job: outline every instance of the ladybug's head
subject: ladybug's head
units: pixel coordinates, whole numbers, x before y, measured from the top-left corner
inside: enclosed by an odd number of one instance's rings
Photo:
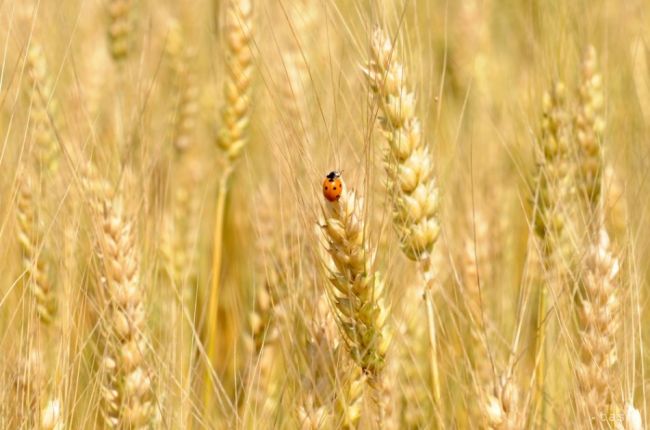
[[[337,178],[341,176],[340,172],[336,171],[332,171],[325,177],[328,179],[331,181],[332,181]]]

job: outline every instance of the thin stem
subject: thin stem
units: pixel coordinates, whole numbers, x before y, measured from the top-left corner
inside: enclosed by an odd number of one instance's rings
[[[205,368],[206,373],[203,396],[204,412],[209,411],[213,401],[213,397],[211,367],[216,360],[216,341],[218,317],[219,303],[220,278],[222,259],[222,252],[223,232],[225,212],[225,205],[228,189],[228,182],[232,169],[228,168],[222,177],[219,183],[214,227],[213,244],[212,275],[211,287],[209,293],[207,329],[206,342],[207,340],[207,360]]]
[[[431,381],[434,399],[434,411],[437,428],[442,429],[444,421],[441,415],[442,412],[440,382],[438,360],[437,335],[436,331],[435,314],[433,293],[434,283],[433,266],[429,256],[422,262],[421,273],[424,280],[424,298],[427,316],[427,324],[430,347],[431,347],[429,364],[431,373]]]
[[[536,336],[535,357],[536,361],[535,372],[535,389],[533,405],[533,409],[534,417],[539,411],[540,415],[540,423],[545,423],[545,409],[543,400],[543,396],[545,383],[546,339],[546,332],[544,323],[546,314],[547,288],[545,284],[542,284],[539,293],[538,311],[536,329]]]

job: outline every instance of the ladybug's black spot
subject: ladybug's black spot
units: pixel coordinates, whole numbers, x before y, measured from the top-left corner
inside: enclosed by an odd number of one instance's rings
[[[334,185],[333,190],[336,191],[337,187],[335,186]]]

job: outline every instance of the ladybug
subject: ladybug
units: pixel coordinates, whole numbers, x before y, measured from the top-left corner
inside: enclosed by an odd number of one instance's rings
[[[341,173],[337,171],[331,171],[326,177],[323,183],[323,194],[326,199],[331,202],[338,201],[340,198],[343,191],[343,184],[341,178]]]

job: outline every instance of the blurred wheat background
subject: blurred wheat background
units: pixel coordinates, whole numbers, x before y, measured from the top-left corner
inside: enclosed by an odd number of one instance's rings
[[[0,3],[0,429],[338,429],[644,429],[648,420],[648,323],[650,223],[648,216],[650,156],[650,3],[644,0],[359,0],[19,0]],[[323,195],[323,182],[330,171],[342,171],[342,197],[330,203]]]

